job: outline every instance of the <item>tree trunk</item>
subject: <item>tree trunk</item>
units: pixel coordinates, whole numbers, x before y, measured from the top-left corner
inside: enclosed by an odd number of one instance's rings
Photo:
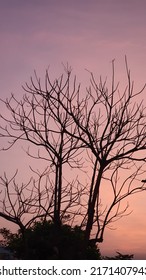
[[[61,223],[60,217],[61,203],[61,199],[62,183],[62,163],[56,165],[56,170],[55,187],[55,191],[54,208],[54,224],[58,227],[60,227]]]
[[[105,168],[101,167],[100,167],[96,181],[95,186],[93,189],[92,196],[90,199],[90,203],[88,205],[87,218],[87,222],[85,232],[85,238],[86,242],[89,242],[90,238],[91,231],[93,226],[94,219],[95,207],[96,201],[99,196],[99,192],[101,180],[102,179],[103,169]]]

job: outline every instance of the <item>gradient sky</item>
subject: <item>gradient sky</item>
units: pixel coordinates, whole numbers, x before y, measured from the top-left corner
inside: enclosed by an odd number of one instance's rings
[[[146,0],[76,0],[72,1],[68,0],[31,0],[27,1],[19,0],[0,0],[0,98],[8,97],[12,91],[21,98],[22,92],[21,85],[28,81],[35,68],[39,76],[43,77],[45,69],[49,66],[51,72],[54,77],[61,73],[62,69],[61,63],[69,63],[72,67],[74,72],[83,83],[88,84],[88,76],[85,70],[86,68],[94,72],[97,76],[101,74],[104,76],[109,75],[111,68],[111,63],[112,59],[116,60],[117,79],[122,83],[125,78],[124,69],[124,56],[127,55],[133,78],[137,86],[142,86],[146,80],[146,18],[145,14],[146,8]],[[142,257],[146,259],[146,207],[145,209],[146,193],[135,197],[130,200],[131,209],[133,209],[133,213],[115,224],[117,230],[113,231],[106,230],[105,241],[101,248],[103,254],[111,254],[118,250],[122,253],[134,253],[136,258]],[[15,171],[14,167],[18,164],[21,155],[23,158],[22,169],[26,158],[23,152],[16,148],[6,154],[1,153],[1,161],[0,174],[7,169],[10,173]],[[1,106],[1,112],[5,109]]]

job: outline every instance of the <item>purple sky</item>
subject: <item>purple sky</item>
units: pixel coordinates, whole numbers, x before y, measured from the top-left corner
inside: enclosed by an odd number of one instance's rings
[[[111,68],[111,63],[112,59],[116,59],[117,78],[121,80],[124,78],[124,55],[127,55],[133,78],[138,86],[142,86],[146,79],[146,18],[145,14],[146,8],[146,0],[76,0],[72,1],[68,0],[31,0],[27,1],[13,0],[0,1],[0,98],[8,97],[12,92],[21,97],[22,92],[21,87],[24,82],[29,81],[29,78],[33,73],[34,68],[42,78],[46,68],[49,66],[53,76],[57,76],[62,70],[61,63],[69,63],[80,80],[88,84],[86,68],[97,74],[109,75]],[[105,251],[112,252],[117,250],[128,253],[133,253],[138,257],[135,252],[140,252],[146,257],[146,222],[145,217],[146,213],[145,204],[146,195],[139,195],[131,201],[131,206],[134,210],[133,214],[116,224],[117,231],[107,231],[105,238],[105,243],[100,247]],[[2,154],[1,160],[4,164],[0,169],[0,174],[8,164],[11,171],[12,167],[10,157],[15,153],[15,162],[19,157],[16,150],[10,153],[7,156]],[[115,242],[111,246],[112,239]]]

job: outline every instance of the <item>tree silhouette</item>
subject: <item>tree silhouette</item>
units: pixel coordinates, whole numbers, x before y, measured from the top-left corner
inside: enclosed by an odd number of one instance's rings
[[[118,254],[116,256],[112,257],[106,257],[103,259],[112,260],[132,260],[134,256],[133,254],[128,255],[130,254],[122,254],[119,252],[115,252]]]
[[[146,159],[144,152],[146,149],[145,137],[146,133],[146,118],[145,107],[140,97],[145,88],[145,85],[139,92],[135,91],[134,86],[127,63],[125,58],[127,83],[123,92],[119,87],[119,83],[115,83],[115,71],[114,60],[112,63],[112,73],[111,84],[101,78],[97,82],[93,73],[89,73],[90,77],[90,85],[85,91],[81,92],[81,86],[76,81],[76,76],[72,78],[72,69],[67,66],[65,69],[65,74],[54,80],[51,80],[49,71],[46,72],[44,85],[35,73],[35,79],[31,78],[30,84],[26,84],[24,88],[25,93],[20,101],[12,94],[10,99],[1,100],[11,115],[9,118],[0,114],[1,120],[7,124],[0,127],[0,136],[9,139],[8,146],[3,148],[6,150],[11,148],[16,142],[21,140],[26,141],[38,148],[37,154],[33,155],[29,148],[26,153],[33,158],[44,159],[49,167],[50,176],[49,180],[49,184],[53,194],[51,197],[53,212],[50,216],[54,223],[60,227],[64,217],[68,217],[73,222],[75,215],[80,215],[79,224],[84,231],[86,243],[91,243],[102,242],[105,229],[113,222],[127,214],[128,204],[123,208],[121,208],[121,202],[131,195],[141,192],[146,190],[144,183],[140,178],[144,173],[144,166]],[[91,165],[92,173],[90,171],[88,186],[83,186],[78,178],[70,183],[65,178],[66,166],[86,172]],[[109,192],[110,202],[103,202],[103,191]],[[94,228],[94,238],[91,238],[91,233]],[[46,191],[49,196],[49,190],[46,186]],[[120,176],[124,170],[124,176]],[[140,102],[135,101],[138,97]],[[45,213],[49,213],[48,209]]]
[[[52,101],[53,99],[53,91],[51,88],[49,93],[46,87],[47,97],[41,88],[40,82],[36,75],[37,82],[39,86],[40,92],[36,89],[31,78],[31,81],[34,88],[30,88],[27,84],[27,90],[31,95],[24,94],[22,101],[17,101],[13,94],[10,99],[4,102],[7,108],[11,113],[12,120],[7,120],[2,115],[1,118],[8,123],[10,130],[15,131],[15,135],[12,136],[11,132],[7,130],[7,127],[3,128],[1,126],[2,131],[5,131],[8,137],[12,138],[8,149],[19,140],[23,140],[29,142],[38,148],[36,155],[31,154],[30,148],[26,151],[28,155],[36,159],[44,159],[47,163],[47,167],[42,174],[38,171],[30,169],[37,178],[37,182],[33,181],[29,182],[29,191],[30,199],[29,204],[26,199],[22,199],[23,195],[25,198],[24,190],[28,187],[22,184],[22,186],[16,187],[15,176],[9,180],[5,174],[1,178],[1,182],[5,191],[5,195],[8,199],[9,207],[6,204],[6,200],[1,201],[3,211],[1,211],[0,216],[9,219],[12,213],[18,217],[11,217],[11,221],[18,223],[19,218],[14,208],[18,206],[18,210],[21,214],[34,213],[36,218],[49,216],[58,227],[64,219],[73,220],[75,215],[77,215],[81,208],[76,210],[76,206],[80,205],[81,194],[84,194],[86,187],[80,183],[77,177],[70,181],[66,179],[64,168],[67,165],[73,169],[76,168],[82,168],[82,163],[79,157],[81,153],[79,149],[78,140],[71,137],[66,134],[65,131],[70,124],[70,117],[67,113],[63,112],[61,105],[57,102]],[[12,187],[16,195],[16,200],[21,201],[22,205],[17,205],[11,201],[12,197],[9,192]],[[55,114],[61,120],[62,124],[55,118]],[[45,175],[47,182],[42,182]],[[2,137],[7,136],[2,133]],[[9,185],[13,182],[13,187]],[[10,205],[12,209],[8,210]],[[27,207],[29,210],[25,211]]]
[[[100,250],[95,246],[87,246],[83,252],[84,242],[84,233],[82,229],[76,226],[72,227],[68,225],[61,225],[57,232],[55,224],[49,221],[40,221],[36,222],[26,230],[25,234],[27,241],[27,248],[25,245],[23,237],[21,231],[15,234],[13,234],[8,230],[4,228],[0,230],[0,232],[4,238],[3,244],[12,251],[17,259],[60,259],[64,260],[69,259],[101,259]]]

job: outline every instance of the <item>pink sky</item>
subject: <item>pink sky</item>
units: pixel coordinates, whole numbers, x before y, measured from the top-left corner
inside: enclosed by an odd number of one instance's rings
[[[0,97],[4,98],[9,96],[11,92],[16,93],[17,96],[21,97],[22,93],[21,85],[28,81],[34,70],[42,77],[46,68],[50,66],[53,76],[57,76],[62,70],[61,63],[69,62],[80,81],[88,84],[88,75],[85,70],[86,68],[94,72],[97,76],[101,74],[104,76],[109,75],[111,68],[111,63],[112,59],[116,59],[117,78],[123,83],[124,75],[124,55],[127,55],[133,78],[138,86],[142,86],[146,80],[145,74],[146,72],[146,19],[145,15],[146,7],[146,0],[76,0],[72,1],[68,0],[31,0],[27,1],[13,0],[0,1]],[[146,209],[145,204],[146,198],[146,194],[136,196],[130,200],[131,209],[133,209],[133,213],[115,224],[117,230],[113,231],[106,230],[105,241],[101,247],[103,254],[111,254],[117,250],[123,253],[133,253],[138,258],[142,257],[146,259]],[[16,148],[6,154],[1,153],[1,160],[0,175],[5,170],[13,174],[22,154],[23,160],[21,167],[23,169],[26,156],[23,152]]]

